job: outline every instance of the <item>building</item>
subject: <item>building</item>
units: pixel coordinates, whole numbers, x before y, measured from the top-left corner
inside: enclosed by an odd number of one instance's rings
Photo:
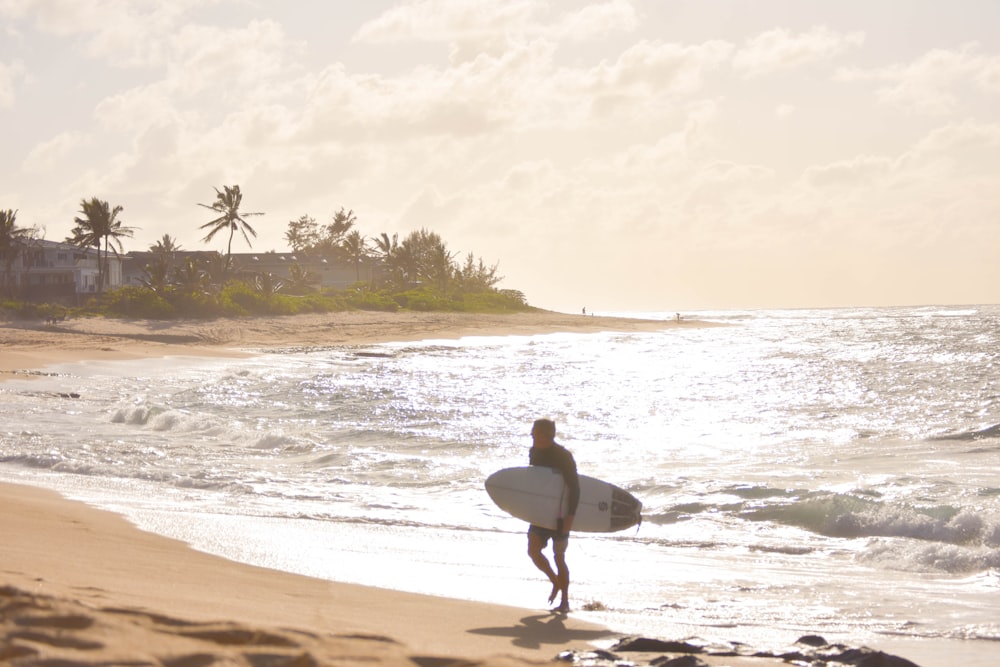
[[[234,275],[248,279],[267,274],[286,282],[292,278],[293,265],[312,276],[311,287],[345,289],[360,281],[370,282],[379,277],[381,262],[371,259],[365,259],[357,266],[350,262],[332,258],[293,253],[266,252],[252,253],[232,253],[231,258]],[[147,267],[152,265],[158,258],[158,253],[146,251],[132,251],[125,256],[123,273],[125,285],[139,286],[144,284],[148,277]],[[167,255],[168,271],[171,275],[176,267],[182,266],[190,260],[205,264],[219,253],[212,251],[176,251]]]
[[[24,301],[61,303],[67,305],[82,305],[87,298],[98,294],[98,253],[96,248],[80,248],[69,243],[33,239],[17,256],[8,271],[6,266],[0,264],[0,292]],[[381,262],[368,258],[358,265],[331,258],[272,252],[259,253],[233,253],[232,258],[235,275],[248,280],[267,273],[287,283],[292,277],[293,265],[310,274],[310,287],[344,289],[360,281],[370,282],[380,277]],[[109,291],[124,286],[143,286],[148,277],[147,268],[157,257],[157,253],[140,251],[119,256],[112,253],[108,254],[104,290]],[[219,256],[215,251],[178,251],[168,256],[169,273],[190,259],[206,264],[210,258]]]
[[[70,243],[41,240],[33,240],[15,257],[10,267],[0,267],[0,285],[5,293],[25,301],[62,303],[68,305],[78,305],[98,293],[98,252],[96,248],[80,248]],[[123,284],[123,260],[111,252],[106,259],[107,270],[104,289],[115,289]]]

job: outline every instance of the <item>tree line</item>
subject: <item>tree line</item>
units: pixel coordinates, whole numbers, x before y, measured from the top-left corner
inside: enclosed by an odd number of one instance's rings
[[[124,208],[93,197],[81,200],[80,209],[66,242],[80,248],[96,248],[98,256],[98,300],[109,311],[142,310],[144,316],[194,314],[242,314],[294,310],[329,310],[349,307],[472,310],[522,310],[528,308],[523,294],[515,290],[498,290],[497,264],[489,265],[469,252],[460,263],[439,234],[425,229],[413,231],[400,240],[398,234],[369,237],[359,231],[355,212],[341,208],[326,225],[306,214],[289,222],[284,237],[295,256],[330,259],[355,268],[357,284],[339,294],[318,289],[319,278],[296,263],[284,279],[268,274],[241,277],[232,257],[233,241],[238,231],[249,247],[258,233],[248,219],[265,213],[243,211],[243,194],[238,184],[215,189],[215,201],[196,204],[213,212],[214,218],[200,225],[206,244],[221,235],[226,236],[226,252],[200,256],[178,264],[172,260],[181,247],[168,233],[148,248],[155,258],[146,266],[141,288],[126,287],[104,293],[110,257],[124,253],[123,239],[132,238],[135,230],[120,219]],[[9,291],[13,286],[10,277],[14,263],[39,235],[39,229],[17,226],[17,210],[0,210],[0,254],[5,274],[4,287]],[[366,263],[379,266],[378,280],[362,281],[361,267]],[[310,297],[309,303],[288,301],[290,296]],[[261,299],[270,303],[262,308]]]

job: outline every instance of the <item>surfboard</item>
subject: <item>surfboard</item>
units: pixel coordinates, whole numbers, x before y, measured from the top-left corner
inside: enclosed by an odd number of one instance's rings
[[[557,529],[557,521],[565,507],[564,481],[559,469],[543,466],[529,466],[502,469],[490,475],[485,482],[486,491],[495,504],[510,515],[536,525],[552,529]],[[593,532],[616,532],[638,524],[641,520],[642,503],[628,492],[612,484],[589,476],[579,475],[580,499],[572,527],[572,531]]]

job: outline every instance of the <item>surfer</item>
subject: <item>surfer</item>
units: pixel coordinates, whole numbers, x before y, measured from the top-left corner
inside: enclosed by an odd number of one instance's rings
[[[555,442],[556,427],[554,421],[547,419],[539,419],[534,422],[531,433],[533,442],[529,455],[529,465],[547,466],[559,469],[564,478],[567,497],[565,516],[559,518],[556,530],[530,525],[528,532],[528,553],[535,566],[548,577],[553,586],[548,600],[551,605],[558,595],[562,597],[556,611],[569,612],[568,589],[570,581],[565,556],[571,530],[580,495],[579,481],[574,457],[567,449]],[[543,551],[551,538],[553,545],[553,557],[556,567],[555,572]]]

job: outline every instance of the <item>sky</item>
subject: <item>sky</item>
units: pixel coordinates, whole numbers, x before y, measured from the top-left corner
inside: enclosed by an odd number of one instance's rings
[[[307,214],[325,225],[340,208],[354,211],[359,231],[370,237],[425,229],[438,233],[461,261],[471,252],[505,277],[498,287],[521,290],[533,306],[568,312],[704,310],[1000,303],[1000,2],[993,0],[365,0],[0,0],[0,209],[15,209],[19,227],[37,226],[48,240],[65,240],[84,199],[95,197],[123,207],[121,221],[137,230],[124,250],[145,250],[167,233],[188,250],[225,250],[225,237],[202,242],[217,188],[239,184],[257,236],[251,248],[237,235],[233,251],[286,251],[288,222]]]

